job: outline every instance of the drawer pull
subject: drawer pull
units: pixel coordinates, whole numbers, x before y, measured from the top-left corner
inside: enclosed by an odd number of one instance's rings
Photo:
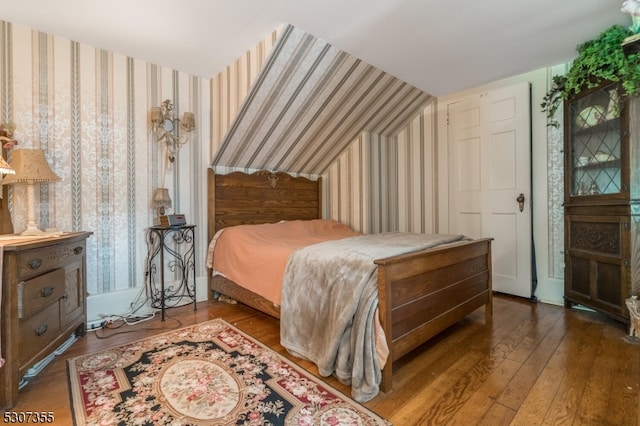
[[[73,249],[75,255],[78,255],[82,253],[83,251],[83,247],[79,246],[77,247],[75,247],[74,250]]]
[[[34,270],[39,268],[42,264],[42,259],[38,258],[34,258],[28,262],[28,266],[29,268]]]
[[[41,296],[46,298],[52,295],[54,291],[54,288],[50,286],[48,286],[41,289]]]
[[[49,325],[45,324],[41,326],[34,330],[36,336],[41,336],[47,332],[48,326]]]

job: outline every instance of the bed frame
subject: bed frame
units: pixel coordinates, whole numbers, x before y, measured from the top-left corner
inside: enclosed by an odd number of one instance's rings
[[[393,362],[482,306],[485,305],[485,321],[489,322],[492,317],[491,238],[457,242],[444,246],[376,260],[378,268],[379,308],[380,319],[390,351],[389,359],[383,370],[381,389],[384,393],[392,388]],[[285,220],[321,218],[322,203],[321,180],[315,181],[278,172],[261,171],[250,174],[235,172],[218,176],[209,168],[208,181],[208,236],[210,241],[217,230],[233,225],[267,223]],[[279,309],[267,300],[220,276],[209,275],[210,298],[218,292],[279,319]]]

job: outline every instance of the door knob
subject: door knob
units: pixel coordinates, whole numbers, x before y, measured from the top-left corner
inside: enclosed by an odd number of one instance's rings
[[[520,212],[522,212],[524,208],[525,198],[525,197],[523,193],[520,193],[516,200],[518,203]]]

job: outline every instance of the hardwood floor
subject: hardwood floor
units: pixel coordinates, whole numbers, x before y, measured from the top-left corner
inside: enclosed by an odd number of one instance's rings
[[[398,425],[525,425],[548,424],[597,425],[639,425],[640,345],[625,342],[627,327],[600,314],[539,303],[535,304],[520,299],[497,295],[494,299],[494,320],[485,325],[482,308],[396,363],[394,371],[394,390],[363,404]],[[71,423],[65,359],[145,337],[167,330],[218,317],[226,320],[317,375],[315,367],[288,354],[279,344],[279,321],[245,306],[202,301],[194,313],[193,305],[167,310],[168,318],[163,324],[159,318],[133,326],[89,332],[49,365],[20,392],[19,404],[10,411],[53,411],[56,424],[67,425]],[[329,377],[327,382],[349,395],[350,389]]]

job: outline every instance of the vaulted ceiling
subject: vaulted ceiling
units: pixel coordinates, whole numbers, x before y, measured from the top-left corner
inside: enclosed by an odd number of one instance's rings
[[[205,78],[211,78],[282,24],[291,24],[372,65],[428,93],[439,96],[536,69],[569,61],[575,56],[575,47],[614,24],[630,25],[630,17],[620,11],[622,0],[334,0],[311,1],[289,0],[188,0],[180,2],[165,0],[54,0],[0,0],[0,19]]]
[[[363,131],[385,136],[394,136],[434,97],[298,28],[287,26],[279,36],[266,64],[261,70],[231,128],[227,133],[213,161],[212,165],[258,169],[283,170],[316,174],[322,174]]]

